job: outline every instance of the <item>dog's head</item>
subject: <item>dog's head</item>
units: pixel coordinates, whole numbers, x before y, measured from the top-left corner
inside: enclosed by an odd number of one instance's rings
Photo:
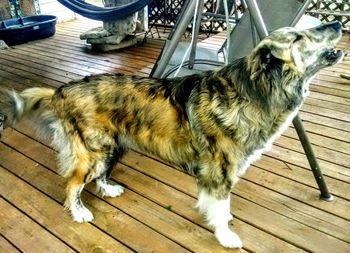
[[[342,34],[341,29],[341,23],[337,21],[318,26],[314,28],[305,30],[299,30],[289,27],[278,29],[262,40],[253,51],[249,58],[251,67],[251,72],[253,80],[262,70],[268,70],[279,64],[282,71],[292,71],[296,75],[306,78],[313,76],[316,72],[325,67],[333,65],[341,61],[344,53],[340,50],[335,50],[336,43],[340,40]]]

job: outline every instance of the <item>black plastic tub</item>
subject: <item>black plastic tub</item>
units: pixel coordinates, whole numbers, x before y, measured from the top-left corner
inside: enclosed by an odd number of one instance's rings
[[[48,15],[39,15],[37,16],[31,16],[12,19],[5,20],[0,22],[0,39],[5,41],[7,45],[11,46],[20,44],[28,42],[34,40],[46,38],[54,35],[55,31],[55,27],[57,18],[56,16]]]

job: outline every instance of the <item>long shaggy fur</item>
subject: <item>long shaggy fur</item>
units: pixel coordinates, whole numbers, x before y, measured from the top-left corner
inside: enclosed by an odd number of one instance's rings
[[[284,28],[273,33],[261,42],[250,55],[218,70],[172,79],[156,79],[131,76],[105,74],[87,77],[82,80],[72,82],[55,90],[43,88],[31,88],[18,93],[12,91],[0,90],[0,111],[6,115],[5,124],[12,126],[22,118],[26,117],[36,124],[39,132],[52,137],[53,144],[58,151],[60,174],[70,178],[67,188],[67,197],[65,205],[77,222],[91,221],[93,217],[91,213],[83,204],[79,195],[85,185],[95,179],[98,191],[105,196],[118,196],[124,191],[121,186],[108,184],[107,179],[114,165],[130,147],[138,149],[181,167],[197,177],[199,192],[198,208],[215,230],[216,237],[224,247],[241,247],[242,244],[238,236],[229,230],[227,222],[232,218],[230,211],[230,190],[234,184],[252,162],[260,156],[292,121],[308,92],[308,84],[311,78],[318,70],[338,62],[342,56],[342,52],[332,50],[341,35],[339,24],[333,23],[309,30],[299,31],[289,28]]]

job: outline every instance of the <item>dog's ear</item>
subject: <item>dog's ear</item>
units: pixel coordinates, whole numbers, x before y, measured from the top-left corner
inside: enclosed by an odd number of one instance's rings
[[[251,80],[256,80],[262,73],[267,74],[267,72],[275,68],[279,65],[282,66],[283,62],[290,61],[292,57],[285,50],[281,50],[277,48],[271,47],[271,45],[264,44],[259,46],[259,47],[254,49],[252,53],[248,59],[248,65],[250,72],[250,76]]]
[[[298,41],[302,38],[295,33],[283,33],[283,37],[274,36],[268,37],[261,41],[259,45],[253,50],[249,60],[251,69],[251,76],[252,80],[256,78],[262,71],[276,67],[276,64],[282,64],[284,68],[294,69],[298,74],[303,72],[303,66],[299,50],[299,45]]]
[[[288,39],[290,40],[282,41],[277,41],[269,40],[263,41],[263,43],[258,46],[257,50],[258,50],[260,55],[262,56],[268,54],[284,62],[291,62],[292,60],[292,49],[294,41],[295,40]]]
[[[255,56],[258,57],[259,57],[260,63],[264,66],[266,67],[275,62],[276,62],[276,59],[281,61],[284,62],[288,62],[292,61],[292,59],[290,49],[285,49],[273,47],[269,47],[267,46],[259,49],[258,55]]]
[[[301,46],[299,42],[301,41],[302,37],[303,36],[293,33],[288,35],[288,40],[284,43],[274,43],[270,46],[271,50],[271,54],[278,59],[279,59],[284,62],[287,66],[300,72],[304,71],[303,70],[304,65],[302,62],[300,52],[300,48]]]

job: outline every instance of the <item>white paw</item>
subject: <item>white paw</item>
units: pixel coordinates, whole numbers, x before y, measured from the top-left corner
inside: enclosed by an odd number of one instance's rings
[[[87,208],[83,206],[84,207],[75,208],[72,210],[71,211],[72,216],[74,221],[79,223],[90,222],[94,219],[93,215]]]
[[[215,234],[215,235],[217,239],[221,245],[227,248],[242,248],[243,246],[242,242],[238,235],[237,234],[233,232],[227,227],[227,228],[216,229]]]
[[[124,191],[124,187],[123,187],[120,185],[104,185],[103,188],[100,189],[102,196],[107,197],[116,197],[121,195]]]

